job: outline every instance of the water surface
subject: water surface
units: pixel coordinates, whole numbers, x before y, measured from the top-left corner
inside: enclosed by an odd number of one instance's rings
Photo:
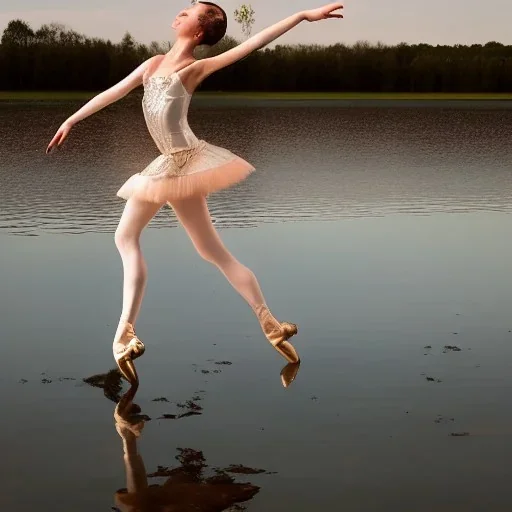
[[[183,453],[203,454],[202,479],[234,464],[264,472],[230,475],[238,482],[254,485],[251,499],[242,505],[252,512],[336,510],[365,511],[506,511],[511,505],[508,489],[512,431],[510,359],[512,355],[510,197],[512,193],[509,138],[512,112],[497,109],[319,108],[296,106],[257,109],[195,106],[190,121],[197,134],[250,160],[258,171],[237,188],[211,197],[211,211],[227,247],[256,273],[275,316],[299,324],[296,346],[304,360],[295,381],[285,390],[279,375],[284,362],[265,340],[252,313],[217,270],[199,258],[169,209],[163,209],[142,237],[150,274],[147,291],[137,328],[148,349],[137,365],[142,382],[135,401],[149,418],[136,444],[152,484],[168,482],[164,467],[188,478],[199,466],[183,458]],[[82,380],[112,370],[111,342],[120,309],[122,268],[112,237],[124,203],[114,195],[121,182],[157,156],[137,107],[117,104],[76,126],[63,150],[47,157],[43,150],[60,123],[78,105],[67,103],[1,105],[0,224],[1,263],[0,322],[3,336],[0,387],[3,451],[0,504],[4,510],[90,511],[114,508],[116,491],[127,486],[121,439],[114,425],[115,402]],[[184,414],[189,399],[201,407],[200,414],[165,420],[162,416]]]

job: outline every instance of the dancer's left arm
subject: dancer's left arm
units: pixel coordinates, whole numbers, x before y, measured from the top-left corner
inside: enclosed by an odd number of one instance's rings
[[[74,125],[80,121],[124,97],[132,90],[143,83],[143,79],[144,73],[158,56],[153,56],[146,60],[128,75],[120,81],[108,89],[96,95],[71,116],[62,123],[58,130],[46,149],[46,154],[56,147],[60,147]]]
[[[343,4],[339,2],[328,4],[320,8],[298,12],[261,31],[234,48],[216,56],[200,60],[197,64],[200,66],[201,81],[214,72],[230,65],[244,58],[254,51],[263,47],[290,30],[301,22],[306,20],[312,22],[332,18],[343,18],[343,14],[334,14],[332,12],[343,8]]]

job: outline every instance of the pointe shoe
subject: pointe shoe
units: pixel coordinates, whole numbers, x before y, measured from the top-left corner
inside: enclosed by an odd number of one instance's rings
[[[126,329],[123,334],[123,338],[131,338],[127,345],[119,343],[115,344],[113,348],[113,352],[114,358],[121,373],[131,385],[138,382],[138,376],[133,361],[144,354],[145,350],[145,345],[135,334],[132,324],[126,321]]]
[[[263,331],[268,340],[278,353],[279,353],[290,363],[298,363],[300,359],[293,345],[287,341],[290,338],[298,332],[298,329],[296,325],[288,322],[278,322],[270,312],[267,306],[264,304],[256,307],[256,314],[260,322]]]

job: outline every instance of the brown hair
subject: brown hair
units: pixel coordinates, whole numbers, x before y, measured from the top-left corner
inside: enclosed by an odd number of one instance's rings
[[[209,6],[205,14],[199,15],[199,24],[204,33],[202,38],[199,44],[202,44],[212,46],[219,42],[224,36],[227,30],[227,14],[221,7],[214,3],[200,0],[198,2]]]

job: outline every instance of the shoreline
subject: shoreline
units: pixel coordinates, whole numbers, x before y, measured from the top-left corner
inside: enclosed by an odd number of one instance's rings
[[[195,92],[190,108],[204,109],[213,108],[288,108],[292,107],[315,108],[368,108],[449,109],[462,110],[466,109],[499,110],[512,110],[512,94],[449,94],[359,93],[244,93]],[[62,104],[82,105],[92,98],[97,93],[78,91],[18,92],[0,91],[0,108],[36,106],[45,108]],[[139,105],[142,99],[141,91],[135,91],[115,104],[114,108]]]
[[[266,101],[358,101],[362,101],[433,102],[489,101],[512,102],[512,93],[373,93],[343,92],[339,93],[319,92],[206,92],[198,91],[194,94],[194,98],[200,100],[229,101],[237,100]],[[99,93],[93,91],[0,91],[0,101],[56,101],[87,100]],[[131,95],[131,100],[137,95],[138,91]]]

